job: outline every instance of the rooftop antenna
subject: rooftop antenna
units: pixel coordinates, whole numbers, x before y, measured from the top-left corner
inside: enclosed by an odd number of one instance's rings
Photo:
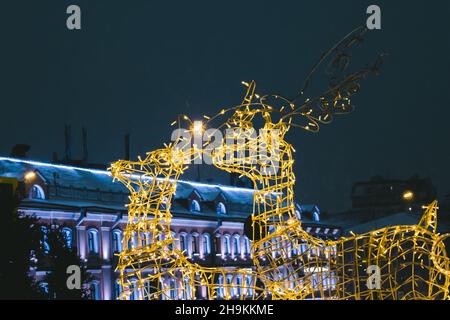
[[[66,124],[65,127],[64,133],[65,139],[65,161],[70,161],[71,159],[71,126]]]
[[[82,159],[84,163],[87,163],[88,158],[88,154],[87,137],[87,130],[85,126],[83,126],[82,129],[82,141],[83,153],[83,157]]]

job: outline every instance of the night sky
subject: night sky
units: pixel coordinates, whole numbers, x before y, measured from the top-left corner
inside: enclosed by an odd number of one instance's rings
[[[90,162],[107,163],[123,157],[123,134],[131,132],[131,157],[159,147],[170,139],[171,123],[179,113],[186,113],[195,118],[205,114],[215,114],[223,107],[239,104],[243,93],[242,80],[256,80],[260,93],[276,92],[288,96],[295,95],[306,75],[321,53],[359,25],[365,24],[367,5],[378,4],[382,11],[382,30],[368,32],[363,49],[354,51],[359,60],[368,62],[381,51],[389,54],[379,76],[369,78],[362,83],[362,91],[354,97],[355,113],[337,119],[315,135],[298,129],[289,136],[296,149],[297,201],[317,204],[325,211],[339,211],[349,208],[352,183],[380,174],[392,178],[408,178],[416,173],[431,178],[440,196],[450,193],[449,103],[450,41],[450,1],[273,1],[269,2],[193,1],[32,1],[1,1],[0,89],[1,122],[0,131],[0,156],[8,156],[13,145],[20,142],[32,145],[29,158],[49,161],[54,150],[62,157],[64,149],[64,123],[71,124],[74,143],[73,157],[81,157],[81,126],[88,127]],[[71,4],[80,5],[82,12],[82,31],[69,31],[66,27],[66,7]]]

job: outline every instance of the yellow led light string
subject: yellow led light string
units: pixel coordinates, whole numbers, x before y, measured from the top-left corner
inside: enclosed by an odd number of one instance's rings
[[[137,161],[117,161],[110,166],[113,177],[123,183],[130,190],[130,203],[128,207],[128,223],[124,233],[124,251],[120,253],[118,267],[122,289],[122,299],[128,299],[137,292],[142,299],[195,299],[198,290],[207,299],[225,298],[258,299],[448,299],[450,271],[443,241],[448,235],[442,236],[436,233],[437,203],[433,203],[426,208],[423,218],[417,226],[402,226],[388,227],[361,235],[354,235],[334,241],[326,241],[313,237],[303,230],[295,209],[294,199],[293,146],[283,139],[292,126],[315,132],[319,130],[319,123],[329,123],[334,115],[351,111],[350,97],[360,85],[356,82],[372,70],[366,70],[351,75],[316,99],[306,99],[304,105],[296,106],[295,102],[277,95],[258,96],[254,82],[246,83],[247,92],[241,105],[221,111],[213,117],[205,116],[206,121],[203,127],[183,115],[173,124],[182,127],[182,121],[186,122],[192,133],[203,131],[206,125],[232,112],[231,116],[216,130],[233,129],[234,140],[231,144],[224,140],[212,155],[214,165],[222,170],[248,177],[254,184],[252,259],[254,267],[245,269],[218,267],[205,267],[191,261],[186,253],[179,250],[179,239],[174,238],[171,231],[171,204],[179,177],[187,168],[186,159],[190,163],[206,151],[210,140],[202,146],[191,146],[191,138],[181,138],[161,149],[147,153],[146,157]],[[371,289],[366,286],[369,276],[365,270],[370,266],[377,266],[381,272],[381,288]],[[258,135],[254,126],[255,116],[261,116],[264,123]],[[271,98],[284,103],[279,109],[269,104]],[[306,120],[306,124],[294,123],[299,118]],[[259,153],[261,146],[265,147],[266,154]],[[272,119],[275,114],[280,115],[278,122]]]

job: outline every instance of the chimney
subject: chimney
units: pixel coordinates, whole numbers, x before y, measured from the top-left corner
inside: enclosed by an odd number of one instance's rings
[[[88,158],[88,154],[87,137],[87,131],[86,127],[83,126],[82,129],[82,143],[83,155],[82,159],[85,164],[87,163]]]
[[[65,129],[64,133],[65,137],[65,161],[70,161],[71,159],[71,129],[70,125],[65,125]]]
[[[130,160],[130,135],[131,134],[127,133],[124,138],[124,152],[125,150],[124,156],[124,160]]]
[[[27,158],[27,153],[30,149],[31,148],[29,145],[25,144],[17,144],[13,146],[11,150],[10,156],[14,158]]]

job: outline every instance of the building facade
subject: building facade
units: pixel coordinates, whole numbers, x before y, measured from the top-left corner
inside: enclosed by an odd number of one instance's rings
[[[20,195],[19,213],[36,217],[49,228],[56,226],[62,227],[68,243],[78,254],[92,276],[90,295],[92,299],[103,300],[117,299],[121,291],[116,270],[118,259],[117,254],[123,250],[122,234],[127,222],[127,213],[128,191],[118,182],[113,182],[108,171],[26,160],[0,157],[0,177],[17,180],[20,186]],[[253,267],[250,246],[250,240],[244,233],[244,224],[251,214],[253,207],[253,190],[242,188],[185,181],[179,181],[171,208],[173,217],[171,226],[177,245],[193,261],[206,266],[219,266],[232,269]],[[338,239],[341,235],[341,228],[322,224],[320,220],[320,209],[313,205],[297,205],[297,215],[301,217],[304,229],[309,233],[321,238]],[[30,271],[38,283],[42,282],[48,272],[39,268]],[[140,299],[140,294],[137,290],[129,298]],[[174,290],[174,299],[185,299],[193,297],[178,297]],[[136,238],[132,245],[144,245],[136,242],[144,240]],[[205,298],[200,291],[195,299]],[[166,279],[169,285],[175,279]],[[235,292],[236,297],[241,296],[240,292]],[[229,279],[218,279],[225,283]],[[240,283],[247,279],[237,279]]]

